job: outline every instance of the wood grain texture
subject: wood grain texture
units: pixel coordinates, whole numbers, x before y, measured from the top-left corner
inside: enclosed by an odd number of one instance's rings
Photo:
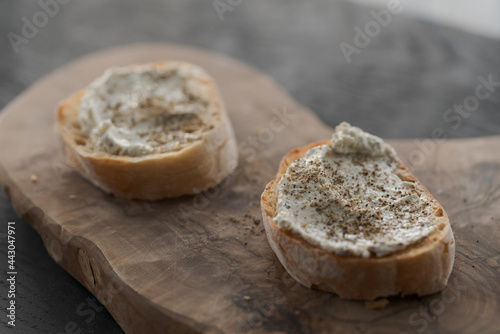
[[[495,333],[499,330],[500,276],[500,174],[499,137],[427,143],[429,153],[421,155],[422,145],[412,141],[391,142],[420,179],[448,211],[457,242],[457,257],[448,288],[443,293],[421,298],[391,298],[389,306],[382,310],[367,310],[363,303],[340,300],[334,295],[304,288],[288,276],[268,245],[260,219],[259,197],[263,187],[275,174],[280,158],[291,148],[330,137],[331,129],[322,124],[311,112],[300,106],[267,77],[234,60],[192,48],[162,45],[134,45],[96,53],[72,63],[41,80],[7,107],[0,120],[0,179],[17,212],[31,223],[41,236],[50,255],[100,300],[127,333],[250,333],[263,333],[402,332],[414,333],[428,329],[445,333],[472,332]],[[156,202],[122,200],[103,193],[77,175],[72,169],[71,157],[62,153],[55,129],[55,109],[57,102],[87,84],[109,66],[155,61],[166,59],[183,59],[201,65],[214,77],[220,88],[240,144],[240,168],[219,187],[200,195]],[[36,183],[30,181],[31,174],[39,176]]]

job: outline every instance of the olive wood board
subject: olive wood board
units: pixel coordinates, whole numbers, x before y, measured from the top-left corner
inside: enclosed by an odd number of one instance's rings
[[[500,329],[500,170],[500,137],[440,141],[389,140],[420,180],[443,205],[449,216],[456,240],[455,264],[447,287],[443,292],[428,296],[391,297],[384,309],[366,309],[364,302],[343,300],[334,294],[305,288],[293,280],[285,271],[268,244],[261,218],[259,198],[267,182],[274,177],[281,157],[291,149],[311,142],[330,138],[333,130],[320,122],[313,112],[300,105],[267,76],[234,59],[191,47],[162,44],[141,44],[113,48],[88,55],[65,66],[40,80],[6,107],[0,117],[0,180],[17,213],[35,228],[52,258],[100,300],[126,333],[480,333],[498,333]],[[239,168],[219,186],[199,195],[152,202],[120,199],[99,190],[74,172],[72,156],[62,151],[55,124],[55,113],[59,101],[87,85],[108,67],[149,62],[159,60],[184,60],[200,65],[212,75],[219,87],[238,140],[240,151]]]

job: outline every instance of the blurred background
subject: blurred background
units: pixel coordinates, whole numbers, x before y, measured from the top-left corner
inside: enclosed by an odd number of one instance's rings
[[[332,127],[345,120],[383,138],[429,138],[436,127],[444,129],[448,138],[500,135],[500,1],[429,0],[411,1],[360,0],[346,1],[317,0],[311,1],[287,0],[162,0],[141,1],[129,0],[59,0],[15,1],[9,0],[0,2],[0,108],[5,106],[34,82],[59,67],[85,54],[118,45],[155,41],[196,46],[239,59],[268,74],[289,92],[293,98],[313,111],[326,123]],[[18,301],[18,324],[14,332],[27,333],[64,333],[66,323],[74,321],[82,333],[122,333],[121,329],[104,309],[89,321],[77,313],[79,305],[93,299],[90,293],[52,261],[35,232],[14,213],[4,193],[0,191],[0,219],[17,221]],[[482,93],[489,93],[486,99],[474,99],[479,84],[483,84]],[[0,267],[6,266],[6,248],[2,246]],[[6,296],[1,294],[1,308],[5,306]],[[4,292],[7,284],[1,279],[0,287]]]

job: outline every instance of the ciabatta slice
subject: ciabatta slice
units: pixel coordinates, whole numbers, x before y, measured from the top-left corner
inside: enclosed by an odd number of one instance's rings
[[[105,191],[127,198],[154,200],[198,193],[219,183],[236,168],[238,160],[237,145],[231,124],[214,82],[202,68],[183,62],[159,62],[151,64],[137,65],[109,70],[88,87],[60,103],[57,119],[65,153],[73,155],[76,170],[84,177]]]
[[[395,154],[392,148],[382,142],[378,137],[368,136],[368,143],[371,139],[374,147],[383,146],[394,163],[394,175],[425,200],[426,213],[422,218],[430,228],[425,236],[413,239],[406,245],[390,244],[391,238],[387,238],[386,249],[383,244],[384,236],[378,235],[375,243],[365,249],[360,245],[350,241],[346,244],[353,247],[341,247],[343,234],[333,235],[331,241],[328,234],[321,235],[321,231],[349,230],[358,231],[360,240],[366,243],[372,239],[363,235],[365,229],[375,233],[381,229],[374,229],[369,220],[363,221],[361,230],[355,228],[356,221],[322,221],[317,231],[307,217],[302,215],[300,210],[306,210],[307,200],[288,215],[281,213],[278,218],[281,228],[277,223],[279,197],[289,209],[291,202],[284,202],[300,198],[302,193],[307,193],[304,189],[314,188],[313,183],[309,188],[301,186],[295,178],[291,180],[292,189],[298,197],[283,194],[286,188],[278,187],[280,181],[291,175],[296,178],[305,178],[299,174],[290,174],[289,167],[294,166],[293,171],[297,172],[297,166],[308,166],[308,163],[299,163],[316,152],[310,150],[330,150],[333,141],[322,141],[292,150],[283,158],[276,178],[267,185],[261,197],[261,205],[264,225],[269,243],[280,261],[291,276],[306,287],[333,292],[346,299],[373,300],[379,297],[416,294],[422,296],[442,290],[446,285],[453,266],[455,245],[448,217],[442,207]],[[344,122],[337,128],[333,138],[337,152],[333,156],[359,144],[348,135],[354,128]],[[358,150],[357,154],[351,156],[347,155],[341,159],[359,159],[363,161],[362,156],[373,154],[368,150]],[[348,205],[345,210],[351,207],[350,199],[340,196],[335,199],[324,197],[321,201],[341,202]],[[357,203],[356,208],[367,206],[376,207],[376,200],[372,198],[370,203]],[[363,198],[367,185],[361,184],[356,199]],[[348,175],[356,180],[365,180],[365,170],[359,178],[355,172]],[[400,218],[394,228],[400,224],[412,225]],[[383,223],[382,230],[388,231],[390,225]],[[415,231],[426,231],[424,227],[415,226]],[[390,203],[386,203],[383,210],[390,210]],[[351,237],[355,239],[355,232],[346,232]],[[302,175],[307,175],[307,170],[303,170]],[[294,215],[303,219],[293,219]],[[350,219],[357,216],[354,212]]]

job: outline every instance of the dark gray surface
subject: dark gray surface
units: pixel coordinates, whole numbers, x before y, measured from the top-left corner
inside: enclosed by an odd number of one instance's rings
[[[344,120],[386,138],[429,137],[436,127],[442,127],[450,138],[500,134],[500,87],[454,130],[443,118],[444,112],[474,93],[480,75],[486,77],[491,73],[496,81],[500,81],[500,41],[482,37],[408,17],[404,13],[393,16],[391,23],[347,64],[339,46],[341,42],[353,43],[355,25],[363,28],[370,19],[370,9],[344,2],[284,0],[268,2],[259,0],[245,1],[220,20],[210,1],[139,1],[129,0],[101,1],[71,1],[59,7],[59,12],[25,45],[21,45],[19,52],[15,53],[7,37],[9,31],[21,35],[22,17],[31,18],[40,8],[35,1],[1,1],[0,8],[0,104],[2,108],[35,81],[53,70],[82,55],[110,46],[147,41],[160,41],[193,45],[216,51],[240,59],[269,74],[297,100],[317,113],[331,127]],[[17,261],[18,268],[17,321],[16,331],[24,333],[64,333],[67,322],[75,322],[82,333],[120,333],[121,329],[106,311],[98,312],[94,319],[77,314],[77,307],[93,296],[51,260],[34,230],[14,213],[4,193],[0,191],[0,233],[6,233],[6,221],[16,221]],[[6,271],[6,237],[0,235],[0,269]],[[6,282],[0,279],[0,308],[6,309]],[[8,332],[2,315],[0,332]]]

